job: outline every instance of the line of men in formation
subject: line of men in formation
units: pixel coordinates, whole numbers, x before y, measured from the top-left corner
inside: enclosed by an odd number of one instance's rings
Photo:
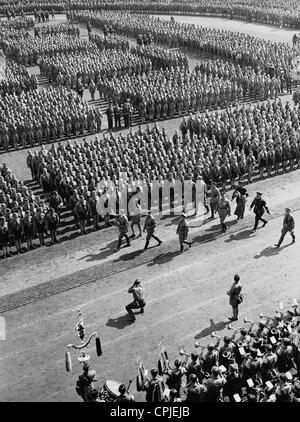
[[[13,94],[0,98],[0,118],[2,123],[0,129],[0,148],[8,151],[10,145],[17,149],[22,146],[25,147],[31,146],[35,143],[40,144],[65,137],[76,136],[87,133],[93,133],[101,131],[102,117],[100,110],[93,107],[89,107],[74,91],[70,91],[63,87],[56,88],[51,87],[38,90],[32,90],[27,92],[23,92],[18,96]]]
[[[243,178],[247,174],[249,184],[252,179],[253,171],[257,163],[261,179],[266,173],[269,177],[273,171],[278,174],[280,164],[284,172],[299,168],[300,150],[299,105],[292,107],[290,103],[283,104],[280,99],[276,102],[270,102],[238,108],[229,107],[224,112],[214,111],[184,118],[180,126],[183,140],[187,138],[190,144],[197,143],[197,149],[193,148],[195,152],[188,155],[187,160],[195,158],[203,160],[202,174],[205,182],[209,185],[211,180],[218,183],[229,178],[233,181],[238,177]],[[203,154],[204,143],[214,145],[214,154]]]
[[[290,74],[292,65],[291,62],[297,51],[297,47],[284,43],[273,43],[269,41],[242,33],[199,26],[188,24],[183,24],[172,21],[168,21],[146,15],[132,14],[128,12],[106,11],[96,12],[82,11],[80,12],[73,12],[73,20],[84,23],[90,22],[92,26],[102,29],[105,25],[113,27],[115,33],[137,38],[141,34],[145,34],[152,37],[155,44],[167,45],[169,47],[179,47],[187,49],[189,51],[205,52],[219,56],[221,58],[232,60],[244,66],[251,65],[256,70],[260,69],[279,76],[282,70]]]
[[[93,45],[88,42],[88,40],[64,33],[61,33],[56,35],[44,34],[40,37],[36,37],[29,34],[27,37],[22,39],[18,38],[8,38],[4,39],[4,43],[6,43],[3,48],[6,56],[11,59],[26,66],[34,66],[38,64],[38,60],[45,54],[51,55],[57,53],[74,53],[82,51],[88,51]]]
[[[99,56],[99,50],[92,45],[88,52],[79,52],[75,54],[61,54],[41,57],[39,64],[41,73],[47,76],[50,81],[55,81],[69,87],[75,87],[78,78],[82,78],[84,85],[88,86],[93,83],[104,96],[107,90],[105,84],[102,83],[101,90],[98,85],[102,80],[107,78],[112,81],[117,80],[123,75],[148,74],[153,68],[166,68],[172,66],[188,66],[187,57],[180,53],[153,46],[145,47],[136,47],[129,50],[122,47],[124,40],[113,35],[107,37],[99,36],[101,39],[101,48],[104,48]],[[113,43],[114,48],[104,49],[107,44]]]
[[[56,35],[64,33],[65,34],[77,36],[79,39],[80,33],[80,28],[73,25],[62,23],[61,24],[55,25],[47,25],[35,26],[34,29],[34,35],[37,37],[44,37],[45,35],[56,36]]]
[[[108,197],[118,197],[117,191],[120,187],[120,173],[127,172],[129,192],[134,192],[144,181],[151,187],[151,180],[159,179],[161,187],[166,179],[170,182],[189,179],[195,182],[202,178],[211,191],[210,205],[212,217],[217,210],[216,204],[221,199],[217,186],[221,185],[224,190],[229,181],[232,188],[238,179],[242,182],[245,176],[250,184],[258,163],[259,175],[264,178],[265,169],[269,177],[274,170],[277,175],[281,165],[284,172],[299,167],[299,131],[298,108],[292,108],[287,102],[285,106],[280,102],[233,109],[229,108],[223,112],[208,112],[203,116],[190,116],[188,120],[184,120],[181,128],[182,137],[177,130],[173,137],[169,138],[164,130],[156,123],[153,129],[148,128],[143,132],[140,127],[136,133],[130,132],[127,136],[107,134],[101,139],[97,136],[94,141],[89,142],[85,141],[81,144],[68,142],[66,146],[52,144],[50,151],[43,147],[40,152],[29,153],[27,163],[32,173],[32,178],[39,183],[47,197],[55,190],[65,205],[69,206],[74,216],[76,226],[84,233],[87,222],[91,217],[95,229],[98,229],[99,219],[96,205],[99,194],[105,193]],[[80,200],[83,210],[79,219],[75,206]],[[236,214],[243,218],[244,198],[240,197],[241,212]],[[109,225],[109,215],[117,211],[108,209],[108,216],[104,219],[105,225]],[[98,182],[105,182],[104,187],[97,193]],[[9,196],[2,206],[4,208],[11,203]]]
[[[17,96],[24,92],[37,89],[37,80],[35,75],[29,75],[28,71],[26,67],[18,64],[10,60],[4,60],[3,65],[2,72],[4,77],[0,77],[0,98],[8,94],[12,95],[16,94]],[[1,63],[0,65],[0,75],[1,73]]]
[[[109,100],[117,104],[123,101],[128,97],[142,119],[142,123],[147,120],[172,118],[176,115],[181,115],[196,111],[223,107],[231,103],[235,104],[243,101],[246,97],[259,100],[275,98],[280,94],[281,86],[279,78],[272,78],[265,74],[256,74],[250,67],[239,74],[234,73],[228,78],[210,73],[201,72],[197,68],[191,72],[186,68],[171,68],[163,70],[154,70],[146,74],[140,74],[132,75],[126,74],[117,78],[101,77],[98,89],[104,91]]]
[[[299,15],[298,4],[296,0],[224,0],[221,2],[216,2],[212,0],[186,0],[182,1],[174,0],[168,2],[167,4],[163,1],[153,3],[143,2],[140,0],[121,0],[117,1],[89,0],[85,1],[81,0],[73,0],[67,4],[73,10],[87,9],[88,10],[96,9],[105,10],[123,10],[135,12],[171,14],[176,14],[216,16],[245,20],[251,22],[256,22],[299,29]],[[52,8],[52,17],[55,12],[62,13],[66,7],[65,3],[61,0],[38,0],[23,4],[16,1],[10,1],[6,0],[1,3],[0,8],[0,13],[9,17],[17,13],[23,12],[36,14],[39,9],[40,20],[42,20],[42,11],[46,11],[45,16]]]

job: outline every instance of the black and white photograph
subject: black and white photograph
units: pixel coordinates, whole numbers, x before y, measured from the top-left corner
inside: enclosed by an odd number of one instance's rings
[[[207,405],[239,407],[239,416],[252,404],[258,413],[265,403],[300,403],[300,0],[0,0],[0,403],[81,403],[98,402],[95,412],[111,417],[139,420],[149,418],[188,419]]]

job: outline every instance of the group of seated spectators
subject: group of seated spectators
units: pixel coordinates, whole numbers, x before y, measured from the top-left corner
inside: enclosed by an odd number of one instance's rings
[[[52,140],[54,141],[65,137],[76,136],[87,133],[93,133],[101,130],[101,114],[98,109],[90,108],[75,92],[67,90],[63,87],[56,88],[50,87],[39,90],[32,90],[27,92],[23,92],[18,96],[15,94],[8,94],[4,97],[0,98],[0,117],[1,121],[0,134],[0,148],[8,151],[10,147],[15,148],[33,146],[34,143],[41,144]]]
[[[137,391],[146,391],[146,402],[283,402],[300,402],[300,309],[296,299],[294,304],[287,310],[277,310],[274,316],[260,315],[260,321],[249,321],[246,317],[243,323],[248,324],[241,328],[235,328],[230,325],[226,327],[234,331],[233,335],[220,337],[213,333],[211,337],[219,337],[216,343],[211,342],[204,346],[197,341],[193,344],[197,350],[187,353],[181,348],[174,364],[169,363],[168,356],[163,349],[157,366],[150,370],[150,374],[146,376],[141,362],[137,382]]]
[[[16,94],[17,96],[21,94],[21,92],[26,92],[37,88],[37,80],[35,75],[29,75],[27,68],[14,62],[10,60],[5,60],[5,65],[3,69],[3,75],[0,79],[0,98],[8,94],[12,95]]]
[[[242,65],[248,65],[268,71],[271,66],[276,73],[282,70],[290,71],[292,58],[296,55],[298,46],[293,46],[286,43],[276,43],[242,33],[187,24],[164,20],[146,15],[131,14],[127,12],[109,11],[104,11],[98,12],[84,11],[72,12],[73,19],[79,22],[85,23],[89,22],[93,26],[102,29],[105,25],[112,26],[115,33],[137,38],[141,33],[151,37],[156,44],[161,44],[176,48],[179,47],[200,52],[207,52],[223,58],[235,61]]]

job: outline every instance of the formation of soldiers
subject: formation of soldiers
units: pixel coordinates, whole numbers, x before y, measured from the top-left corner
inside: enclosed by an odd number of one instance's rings
[[[65,33],[61,33],[55,36],[53,36],[48,34],[36,37],[30,35],[25,38],[17,39],[6,39],[6,49],[4,46],[4,51],[6,56],[26,66],[33,66],[38,64],[38,60],[44,55],[51,55],[61,53],[76,53],[82,51],[88,51],[91,47],[87,39],[81,39]]]
[[[137,55],[132,54],[128,51],[110,50],[103,50],[100,55],[97,49],[93,52],[82,52],[75,54],[58,54],[51,57],[47,56],[43,57],[39,62],[41,73],[49,78],[50,81],[55,81],[66,86],[68,88],[72,88],[76,86],[78,78],[82,78],[83,84],[87,88],[92,81],[98,87],[101,75],[113,79],[127,73],[132,74],[151,71],[151,60],[138,57]],[[101,90],[101,96],[106,94]]]
[[[146,391],[146,402],[293,402],[300,402],[300,339],[299,334],[300,312],[296,299],[294,304],[286,311],[280,310],[273,316],[260,315],[260,321],[251,321],[245,318],[244,323],[249,325],[235,329],[230,325],[227,327],[235,332],[230,336],[219,337],[215,332],[211,336],[218,339],[216,343],[210,343],[204,346],[195,341],[195,350],[187,354],[183,349],[179,350],[178,358],[171,365],[168,354],[163,348],[159,355],[158,367],[151,368],[149,375],[145,375],[144,367],[140,364],[137,385],[138,390]]]
[[[123,0],[115,1],[89,0],[85,1],[81,0],[73,0],[67,4],[73,10],[129,10],[133,12],[137,11],[147,13],[177,14],[215,16],[233,19],[239,19],[247,21],[299,29],[299,13],[296,0],[250,0],[223,0],[217,3],[212,0],[186,0],[179,2],[176,0],[169,1],[166,5],[165,1],[155,2],[155,7],[150,3],[139,0]],[[38,0],[23,4],[23,2],[3,0],[0,6],[0,13],[8,18],[13,17],[17,14],[21,13],[35,13],[39,22],[44,22],[51,15],[55,12],[62,13],[66,8],[66,3],[61,0]]]
[[[10,60],[5,60],[5,66],[3,69],[3,77],[0,77],[0,98],[8,94],[11,95],[19,95],[23,92],[37,89],[37,81],[35,75],[29,75],[28,70],[23,66],[19,65],[14,62]]]
[[[107,91],[107,98],[116,103],[122,102],[128,97],[134,107],[138,111],[143,123],[145,120],[164,119],[197,111],[214,109],[218,107],[225,107],[229,104],[238,104],[247,96],[254,99],[263,100],[276,97],[280,94],[280,79],[264,74],[257,74],[250,68],[238,73],[233,72],[229,75],[220,76],[203,68],[202,73],[198,67],[191,72],[185,67],[171,67],[165,70],[153,70],[147,74],[123,75],[117,78],[101,77],[99,85]]]
[[[233,108],[229,107],[224,112],[218,111],[207,112],[203,115],[191,116],[183,119],[180,127],[183,139],[187,139],[186,142],[191,145],[195,143],[197,147],[193,152],[198,164],[202,158],[202,175],[206,185],[211,185],[211,182],[219,183],[230,178],[232,187],[236,178],[242,179],[247,176],[248,182],[251,183],[255,167],[257,166],[261,178],[275,174],[279,174],[280,170],[284,172],[291,171],[300,166],[300,151],[299,106],[293,106],[289,103],[283,104],[280,99],[276,102],[269,102],[259,105],[252,105]],[[204,145],[211,145],[208,150]],[[191,159],[192,155],[188,155],[187,160]]]
[[[8,151],[10,146],[15,149],[31,146],[35,143],[41,144],[45,142],[54,141],[65,137],[76,136],[86,133],[92,133],[101,130],[101,115],[98,109],[90,108],[75,92],[66,90],[64,87],[56,88],[50,87],[39,90],[32,90],[27,92],[23,92],[18,96],[14,94],[8,94],[4,97],[0,98],[0,118],[2,123],[0,129],[0,148]]]
[[[184,119],[181,128],[182,135],[177,130],[172,138],[168,137],[164,129],[156,123],[152,130],[148,127],[143,132],[140,127],[137,132],[130,131],[127,135],[109,133],[90,141],[85,140],[82,144],[69,141],[66,146],[54,143],[49,151],[43,146],[40,152],[29,153],[27,162],[33,177],[41,186],[47,197],[56,190],[66,206],[70,207],[74,217],[75,227],[83,233],[91,220],[96,231],[101,221],[106,226],[110,226],[110,220],[117,210],[111,209],[106,217],[100,217],[97,211],[97,202],[102,193],[115,198],[118,207],[118,192],[122,187],[121,174],[125,172],[128,178],[127,186],[129,194],[135,192],[140,183],[146,183],[151,191],[151,180],[158,180],[160,188],[167,182],[203,179],[209,191],[212,218],[214,213],[213,199],[215,190],[220,200],[219,186],[225,189],[229,183],[232,189],[237,182],[245,179],[250,183],[258,171],[261,178],[295,169],[300,166],[299,141],[299,108],[279,102],[239,108],[228,108],[225,112],[217,111]],[[81,214],[75,207],[78,201],[82,201]],[[242,219],[245,204],[241,204],[242,211],[236,214]],[[180,240],[181,245],[186,240],[187,232]],[[96,188],[100,182],[104,183],[101,189]]]
[[[127,39],[117,35],[113,34],[108,34],[107,36],[94,32],[90,31],[92,32],[89,32],[89,40],[95,44],[96,44],[99,49],[102,50],[106,49],[123,50],[121,51],[129,50],[130,46],[130,44],[128,40]]]
[[[137,38],[139,34],[144,34],[152,37],[155,44],[161,44],[176,48],[180,47],[184,48],[188,51],[194,51],[212,54],[224,59],[231,60],[238,63],[243,66],[250,65],[257,69],[259,68],[265,71],[279,75],[282,69],[290,73],[291,67],[291,61],[297,51],[297,47],[284,43],[273,43],[269,41],[242,33],[225,30],[219,30],[212,28],[196,26],[191,24],[183,24],[172,21],[167,21],[147,15],[132,14],[128,12],[106,11],[104,10],[100,12],[81,11],[72,13],[76,16],[76,20],[83,23],[90,22],[93,26],[101,29],[105,25],[113,27],[115,33]]]
[[[4,21],[6,20],[1,20],[0,25],[1,31],[1,35],[6,32],[8,31],[15,30],[23,30],[21,29],[29,30],[34,27],[34,20],[31,18],[20,16],[21,17],[16,17],[10,20]]]
[[[50,235],[50,245],[57,241],[57,230],[60,220],[59,214],[63,205],[61,197],[54,194],[51,198],[47,197],[47,203],[41,197],[34,195],[32,191],[21,181],[16,178],[4,163],[0,168],[0,248],[5,259],[10,256],[13,249],[19,254],[25,251],[22,247],[22,242],[26,242],[28,251],[35,248],[34,240],[37,236],[39,240],[39,246],[44,246],[46,236]]]
[[[35,26],[34,31],[34,35],[37,37],[43,37],[47,35],[54,36],[64,33],[65,34],[76,36],[79,38],[80,34],[80,29],[77,27],[73,25],[66,23],[68,24],[62,23],[64,24],[54,25],[49,25]]]

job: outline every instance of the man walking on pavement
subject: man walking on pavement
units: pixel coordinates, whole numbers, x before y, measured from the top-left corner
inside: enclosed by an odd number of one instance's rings
[[[161,245],[162,241],[157,237],[154,234],[156,226],[156,221],[154,217],[152,216],[151,211],[152,210],[148,210],[148,214],[145,221],[144,228],[144,232],[147,231],[146,242],[144,249],[145,250],[147,249],[151,238],[153,238],[157,241],[159,246]]]
[[[284,217],[283,223],[283,227],[281,232],[281,236],[278,243],[274,245],[276,246],[275,247],[279,248],[284,239],[284,238],[288,231],[289,232],[290,232],[292,239],[292,243],[295,243],[295,236],[294,232],[295,224],[294,219],[290,213],[290,209],[286,207],[285,211],[286,213]]]
[[[134,301],[124,307],[128,313],[130,317],[131,321],[135,321],[136,319],[134,314],[131,309],[140,309],[140,313],[144,313],[144,308],[146,304],[144,298],[145,294],[144,293],[144,289],[139,279],[136,279],[133,284],[128,290],[128,293],[132,293]]]
[[[265,211],[269,214],[270,214],[269,210],[264,199],[262,199],[262,193],[258,192],[256,197],[253,201],[250,206],[250,211],[253,207],[253,211],[255,214],[255,222],[253,230],[253,232],[255,232],[258,226],[258,222],[261,221],[263,222],[263,226],[264,228],[267,223],[268,222],[264,219],[262,217]]]
[[[117,247],[114,252],[118,252],[120,249],[122,242],[123,237],[125,237],[127,243],[127,247],[131,246],[129,238],[127,234],[128,230],[128,219],[124,212],[123,214],[118,215],[116,221],[116,225],[118,226],[119,230],[118,246]]]
[[[185,213],[182,213],[182,215],[179,221],[179,222],[176,233],[177,233],[179,237],[180,249],[180,253],[183,253],[184,247],[184,243],[189,245],[189,249],[192,245],[192,242],[189,242],[187,239],[189,229],[188,226],[186,219],[187,217]]]

